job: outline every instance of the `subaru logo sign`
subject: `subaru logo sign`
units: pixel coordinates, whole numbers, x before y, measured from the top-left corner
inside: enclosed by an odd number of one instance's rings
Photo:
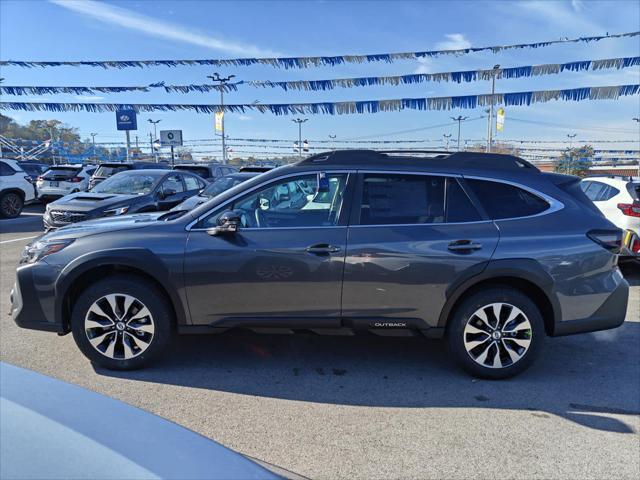
[[[137,130],[137,119],[135,110],[121,110],[116,112],[117,130]]]

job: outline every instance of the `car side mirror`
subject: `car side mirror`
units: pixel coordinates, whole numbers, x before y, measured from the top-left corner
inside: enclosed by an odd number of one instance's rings
[[[235,234],[241,226],[241,213],[237,211],[225,211],[218,217],[217,222],[217,226],[213,228],[208,229],[207,232],[209,235],[214,236],[226,234]]]

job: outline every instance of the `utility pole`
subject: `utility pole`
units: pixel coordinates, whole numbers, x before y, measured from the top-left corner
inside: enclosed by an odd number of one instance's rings
[[[225,140],[225,132],[224,109],[224,91],[225,87],[232,78],[235,78],[235,75],[230,75],[226,77],[221,77],[217,72],[212,76],[206,76],[214,82],[218,82],[220,93],[220,112],[222,113],[221,122],[222,146],[222,155],[223,163],[226,164],[227,162],[227,154]]]
[[[153,144],[154,142],[153,135],[150,131],[149,133],[150,141],[150,155],[155,156],[156,162],[157,164],[157,157],[155,154]]]
[[[330,135],[332,134],[328,135],[331,140],[331,150],[333,151],[335,150],[335,146],[334,142],[336,138],[336,135]]]
[[[96,155],[95,140],[95,136],[98,134],[96,133],[90,133],[90,134],[92,138],[93,152],[92,151],[94,159],[97,159]]]
[[[640,157],[638,160],[638,175],[640,178]],[[636,123],[640,123],[640,118],[634,117],[632,120],[638,122]]]
[[[493,68],[492,73],[492,84],[491,99],[489,116],[488,121],[487,149],[487,153],[491,152],[492,145],[493,125],[493,116],[495,100],[495,80],[500,68],[500,64],[496,64]]]
[[[53,134],[53,130],[51,126],[49,126],[50,139],[51,145],[53,145],[54,141]],[[56,164],[53,146],[51,148],[52,163],[53,163],[54,166]]]
[[[443,134],[444,139],[445,137],[446,147],[446,151],[449,151],[449,141],[452,135],[453,134]]]
[[[570,149],[572,149],[573,143],[573,139],[578,135],[574,133],[575,134],[567,134],[567,137],[571,140],[569,141],[570,145]]]
[[[156,164],[158,161],[158,156],[154,149],[153,144],[157,139],[157,124],[162,120],[160,119],[156,120],[148,119],[148,123],[153,124],[154,131],[153,136],[153,138],[150,143],[151,149],[150,153],[155,157]],[[150,135],[151,137],[151,132]]]
[[[461,122],[467,119],[468,117],[459,115],[458,117],[449,117],[453,120],[458,122],[458,127],[457,146],[457,150],[460,151],[461,133]]]
[[[574,133],[575,134],[567,134],[567,136],[570,140],[569,141],[570,148],[569,146],[569,161],[567,166],[566,167],[566,173],[570,173],[571,169],[573,165],[573,139],[578,135]]]
[[[298,124],[299,134],[298,146],[299,158],[302,159],[302,138],[301,129],[302,123],[303,123],[309,120],[307,119],[303,119],[297,118],[292,120],[293,122]]]

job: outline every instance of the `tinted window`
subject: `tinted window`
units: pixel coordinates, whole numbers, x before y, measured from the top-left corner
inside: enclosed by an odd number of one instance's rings
[[[15,170],[5,162],[0,162],[0,176],[10,176],[14,174]]]
[[[620,193],[620,191],[614,187],[609,185],[605,185],[607,186],[601,190],[595,201],[605,201],[610,199],[614,197]]]
[[[533,215],[540,213],[549,208],[549,204],[544,200],[533,194],[521,188],[504,183],[488,181],[467,179],[466,182],[472,189],[489,216],[493,219],[515,218]]]
[[[184,178],[185,183],[187,192],[188,191],[193,190],[199,190],[201,187],[199,182],[196,177],[189,176],[185,175]]]
[[[181,180],[181,176],[177,174],[171,174],[166,178],[162,184],[162,188],[165,193],[169,191],[173,191],[175,193],[179,193],[184,191],[184,187]]]
[[[311,174],[283,179],[271,183],[225,207],[224,210],[240,210],[243,227],[257,228],[316,227],[336,225],[340,215],[347,178],[346,174],[328,174],[319,180],[318,174]],[[204,221],[202,227],[206,228],[215,226],[221,210]]]
[[[362,200],[360,216],[360,223],[364,225],[413,224],[442,223],[445,219],[445,187],[446,177],[419,175],[383,174],[365,174],[364,178]]]
[[[98,167],[95,173],[95,176],[100,177],[108,177],[117,173],[131,169],[131,167],[123,165],[121,166],[114,166],[102,165]]]
[[[446,214],[446,222],[469,222],[482,220],[480,215],[456,179],[450,177],[447,181]]]
[[[207,178],[211,177],[209,168],[204,166],[203,167],[193,166],[177,166],[176,165],[175,170],[187,171],[195,174],[203,178]]]
[[[67,167],[52,167],[45,172],[41,177],[47,180],[65,179],[73,177],[80,173],[81,168]]]
[[[585,193],[589,199],[596,202],[598,198],[606,188],[608,186],[600,182],[591,181],[585,191]]]

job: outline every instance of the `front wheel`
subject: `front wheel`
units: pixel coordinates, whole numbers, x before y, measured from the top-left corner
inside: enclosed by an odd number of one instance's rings
[[[172,310],[164,299],[164,295],[151,284],[138,277],[123,275],[118,275],[95,283],[80,294],[73,308],[71,322],[73,337],[80,350],[89,360],[108,369],[121,370],[130,370],[139,368],[164,350],[170,338],[172,329]]]
[[[508,287],[490,287],[472,295],[456,308],[447,329],[449,347],[459,364],[468,372],[475,376],[491,379],[500,379],[514,376],[529,367],[539,352],[545,335],[543,320],[539,310],[533,301],[521,291]]]
[[[12,192],[4,193],[0,198],[0,217],[5,218],[17,218],[21,214],[23,207],[24,203],[22,197],[16,193]]]

